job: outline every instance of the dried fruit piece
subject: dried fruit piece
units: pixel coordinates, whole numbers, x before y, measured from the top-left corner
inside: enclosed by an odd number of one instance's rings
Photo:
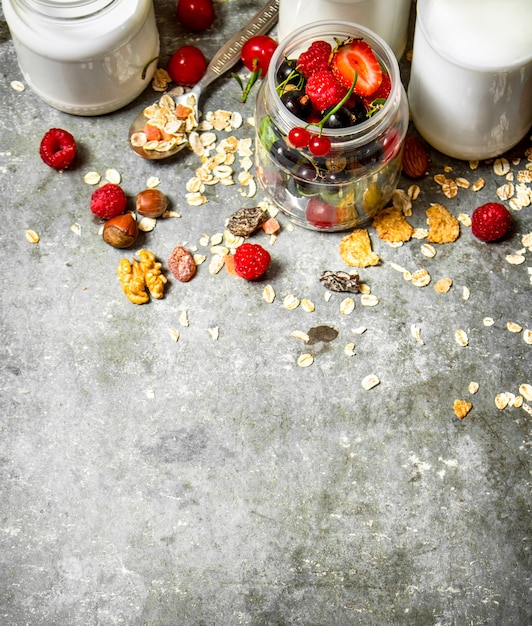
[[[321,275],[319,280],[325,287],[331,291],[338,292],[344,292],[359,293],[360,291],[359,274],[351,274],[341,271],[334,272],[326,269]]]
[[[242,208],[233,213],[229,218],[227,225],[228,230],[235,236],[248,237],[263,224],[267,221],[267,216],[261,207],[254,207],[250,208]]]
[[[409,177],[414,179],[421,178],[427,171],[429,167],[429,158],[428,153],[423,143],[416,137],[411,136],[405,140],[402,165],[404,173]]]
[[[430,206],[426,211],[429,226],[428,241],[432,243],[448,243],[453,242],[458,238],[460,231],[459,221],[441,204],[436,203]]]
[[[65,130],[58,128],[52,128],[46,132],[41,141],[39,151],[42,160],[49,166],[60,171],[67,169],[73,162],[75,158],[77,150],[76,142],[72,134]]]
[[[187,282],[191,280],[196,273],[196,264],[192,255],[184,246],[178,245],[173,250],[167,261],[168,267],[174,277],[181,282]]]

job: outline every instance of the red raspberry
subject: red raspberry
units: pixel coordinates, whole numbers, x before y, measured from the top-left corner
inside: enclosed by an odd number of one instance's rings
[[[92,212],[98,217],[104,219],[109,219],[121,214],[125,211],[127,204],[127,199],[124,192],[120,186],[112,183],[107,183],[94,191],[91,197],[90,206]]]
[[[60,171],[67,169],[73,161],[76,155],[77,148],[75,140],[72,134],[62,129],[56,128],[52,128],[46,132],[41,141],[40,146],[40,155],[45,164]]]
[[[309,48],[299,56],[296,66],[299,71],[307,78],[319,71],[325,71],[329,69],[329,61],[332,49],[330,44],[321,40],[313,42]]]
[[[314,74],[308,79],[306,87],[306,93],[309,97],[315,109],[321,111],[326,109],[339,103],[346,94],[348,90],[342,85],[339,82],[330,71],[319,71]]]
[[[243,243],[237,248],[234,255],[235,269],[237,275],[248,280],[255,280],[264,274],[270,263],[271,257],[268,251],[258,244]]]
[[[475,209],[472,215],[471,222],[472,234],[482,241],[489,242],[497,240],[503,237],[509,230],[511,226],[512,220],[511,214],[505,206],[499,203],[489,202]]]

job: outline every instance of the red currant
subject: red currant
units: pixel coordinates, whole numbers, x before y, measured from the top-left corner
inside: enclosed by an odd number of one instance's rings
[[[215,17],[215,12],[212,0],[178,0],[177,7],[177,18],[182,25],[188,30],[197,31],[208,29],[214,21]]]
[[[314,156],[321,157],[326,156],[330,152],[331,148],[331,143],[328,137],[322,135],[318,135],[312,137],[309,143],[309,150]]]
[[[304,148],[308,147],[310,139],[310,134],[306,128],[300,127],[294,127],[289,131],[288,136],[288,140],[291,145],[295,148]]]
[[[207,62],[204,55],[199,48],[190,45],[186,45],[179,48],[171,57],[167,65],[167,70],[173,82],[181,86],[193,86],[202,78],[205,73],[207,66]]]

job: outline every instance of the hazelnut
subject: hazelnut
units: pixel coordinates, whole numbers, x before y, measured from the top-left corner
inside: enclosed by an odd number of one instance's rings
[[[102,236],[105,242],[110,245],[117,248],[127,248],[134,244],[138,235],[138,229],[135,217],[130,213],[126,213],[114,217],[108,220],[105,224],[103,229]]]
[[[168,204],[168,200],[164,194],[157,189],[149,188],[138,193],[136,197],[136,212],[145,217],[156,218],[161,216],[166,211]]]

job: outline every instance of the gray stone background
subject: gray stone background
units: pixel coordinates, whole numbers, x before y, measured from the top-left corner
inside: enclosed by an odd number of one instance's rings
[[[326,301],[318,277],[324,269],[347,269],[339,255],[340,234],[325,234],[290,228],[286,219],[274,245],[263,234],[254,238],[269,249],[274,260],[264,280],[256,284],[208,271],[207,261],[188,285],[170,279],[164,300],[134,307],[122,293],[114,271],[119,260],[136,252],[115,250],[104,244],[88,206],[92,189],[82,181],[86,171],[118,170],[130,201],[154,175],[182,218],[162,221],[139,242],[164,261],[178,242],[211,256],[198,242],[203,234],[220,233],[230,212],[264,198],[243,199],[236,187],[212,187],[204,207],[186,206],[184,185],[200,162],[188,151],[165,163],[148,163],[129,151],[126,132],[134,115],[157,97],[151,89],[121,111],[97,118],[76,118],[51,109],[28,90],[16,93],[9,84],[21,78],[9,32],[0,11],[0,186],[2,199],[0,358],[0,623],[6,626],[160,626],[181,625],[426,626],[529,625],[532,621],[530,598],[530,415],[521,407],[496,408],[495,396],[531,383],[532,347],[505,327],[509,321],[531,329],[530,249],[522,265],[510,265],[504,257],[522,249],[521,237],[532,230],[530,206],[515,213],[512,235],[498,244],[482,244],[464,226],[456,243],[438,246],[434,259],[423,257],[418,240],[393,249],[369,232],[383,264],[359,272],[380,302],[372,309],[357,304],[351,316],[340,315],[341,293]],[[440,201],[456,216],[492,199],[505,179],[494,175],[492,163],[480,163],[478,170],[431,150],[431,165],[409,221],[415,226],[426,226],[425,208]],[[261,2],[232,0],[217,5],[217,22],[207,34],[185,34],[174,19],[174,1],[154,0],[163,54],[168,55],[181,43],[194,43],[208,56]],[[41,163],[37,149],[42,136],[53,125],[68,129],[77,138],[81,153],[75,169],[59,174]],[[205,96],[203,111],[223,108],[252,115],[253,99],[241,106],[237,81],[227,74]],[[433,176],[447,168],[447,176],[487,180],[482,192],[461,189],[454,199],[445,199]],[[323,324],[337,330],[336,340],[305,345],[290,334]],[[434,281],[422,290],[405,281],[390,263],[431,272]],[[290,294],[315,302],[315,313],[284,310],[281,299]],[[508,154],[514,173],[525,168],[529,136]],[[454,399],[471,400],[474,409],[460,422],[453,414]],[[433,282],[448,275],[454,283],[448,294],[435,293]],[[381,384],[366,392],[360,383],[367,374],[378,374]],[[295,364],[302,352],[314,354],[314,364],[305,370]],[[266,283],[278,294],[273,304],[265,304],[261,294]],[[461,348],[453,338],[458,328],[467,331],[470,345]],[[27,228],[37,230],[41,241],[33,246],[24,239]],[[420,327],[423,346],[410,333],[412,323]],[[344,345],[354,341],[356,356],[345,356]],[[403,82],[408,83],[408,57],[402,61]],[[252,136],[252,128],[244,123],[237,136]],[[189,327],[179,326],[181,312],[188,311]],[[167,328],[179,328],[180,339],[174,343]],[[471,380],[480,383],[477,395],[467,392]],[[399,186],[406,190],[413,182],[403,177]],[[490,328],[482,323],[487,315],[496,321]],[[368,328],[362,336],[352,333],[360,325]],[[208,332],[218,326],[217,341]]]

